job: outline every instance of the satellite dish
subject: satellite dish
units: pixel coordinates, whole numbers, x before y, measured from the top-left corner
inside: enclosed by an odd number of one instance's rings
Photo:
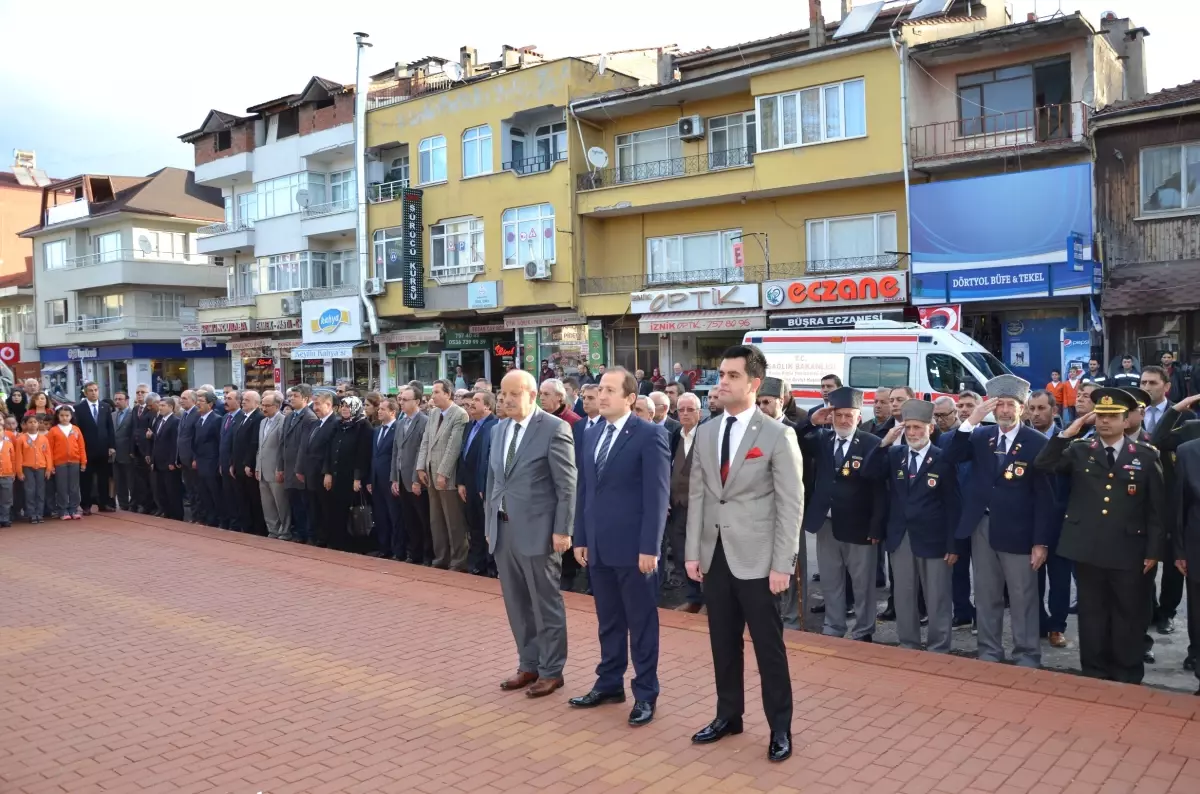
[[[143,254],[149,255],[152,251],[152,244],[150,238],[144,234],[139,236],[137,243],[139,248]]]
[[[309,208],[311,200],[309,190],[302,188],[295,193],[295,198],[298,205],[303,208]]]
[[[594,146],[587,150],[587,158],[589,163],[595,167],[602,169],[607,167],[609,162],[609,157],[606,151],[602,147]]]
[[[451,81],[456,82],[463,81],[465,73],[463,68],[457,61],[446,64],[445,70]]]
[[[598,61],[598,68],[597,75],[605,75],[607,70],[608,62],[608,54],[600,54]]]

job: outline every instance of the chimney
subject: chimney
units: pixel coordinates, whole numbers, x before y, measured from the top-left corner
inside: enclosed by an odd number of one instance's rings
[[[811,49],[820,47],[825,45],[826,41],[825,30],[825,23],[823,17],[821,5],[821,0],[809,0],[810,29],[809,38],[809,48]]]
[[[520,64],[521,52],[516,48],[506,44],[502,46],[502,68],[512,68]]]
[[[675,66],[673,53],[659,48],[657,51],[657,81],[659,85],[665,85],[674,81]]]
[[[1101,30],[1114,50],[1123,72],[1123,86],[1122,99],[1142,99],[1146,94],[1145,46],[1144,37],[1150,33],[1145,28],[1135,27],[1129,18],[1118,18],[1110,12],[1101,19]]]
[[[841,20],[844,21],[851,11],[853,7],[853,0],[841,0]]]
[[[464,76],[470,78],[474,73],[474,67],[477,61],[477,51],[473,48],[464,46],[460,47],[459,62],[463,70]]]

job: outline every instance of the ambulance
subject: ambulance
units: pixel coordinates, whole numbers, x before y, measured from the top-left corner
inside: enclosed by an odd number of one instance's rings
[[[767,359],[768,375],[781,378],[801,404],[821,401],[820,379],[829,374],[838,374],[843,384],[864,391],[864,405],[873,404],[876,388],[883,387],[911,386],[919,398],[931,400],[941,396],[953,396],[968,390],[982,394],[987,380],[1011,371],[997,358],[975,341],[961,332],[940,328],[927,328],[915,323],[873,320],[857,322],[853,328],[804,331],[787,329],[752,331],[745,334],[744,342],[759,347]]]

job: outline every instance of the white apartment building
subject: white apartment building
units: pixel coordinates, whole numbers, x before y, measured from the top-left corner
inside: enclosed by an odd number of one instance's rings
[[[83,382],[95,379],[104,395],[142,383],[168,393],[229,377],[223,348],[207,344],[185,328],[202,299],[221,294],[226,280],[223,260],[199,252],[196,230],[222,216],[220,191],[198,185],[191,170],[165,168],[143,177],[85,174],[43,187],[40,223],[20,235],[32,239],[36,335],[44,379],[51,390],[77,400]]]
[[[202,301],[198,327],[203,338],[223,341],[230,353],[233,382],[246,388],[282,388],[299,383],[329,383],[345,377],[365,385],[377,376],[377,364],[362,341],[362,307],[359,298],[359,267],[356,239],[357,200],[354,146],[354,88],[314,76],[302,91],[247,108],[245,117],[211,110],[199,129],[179,137],[194,146],[197,183],[220,191],[224,205],[224,220],[200,229],[199,253],[223,257],[227,274],[224,297]],[[302,345],[302,314],[318,314],[338,308],[339,323],[325,336],[339,345]]]

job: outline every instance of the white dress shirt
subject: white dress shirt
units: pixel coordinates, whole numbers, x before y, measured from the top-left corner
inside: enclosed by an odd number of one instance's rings
[[[745,434],[756,407],[752,406],[742,412],[733,416],[735,421],[730,432],[730,457],[729,462],[731,466],[733,461],[736,457],[741,441]],[[725,411],[721,416],[716,442],[718,466],[720,464],[722,444],[727,425],[727,420],[731,415]]]
[[[604,423],[604,419],[598,415],[593,418],[589,417],[585,417],[585,431],[590,429],[600,424]]]
[[[907,473],[910,477],[915,475],[922,468],[924,459],[932,446],[932,441],[917,451],[911,447],[907,447],[907,454],[904,463]],[[916,456],[916,462],[915,467],[911,465],[914,452]]]
[[[685,457],[689,455],[691,450],[692,446],[698,426],[689,431],[685,428],[682,428],[680,436],[683,447],[683,453]]]
[[[520,433],[516,441],[516,445],[513,449],[514,456],[525,438],[531,421],[535,415],[540,409],[534,406],[534,410],[522,420],[518,421],[514,420],[509,422],[505,432],[502,456],[502,462],[506,462],[515,427],[520,426]]]
[[[1021,425],[1016,423],[1013,428],[1006,432],[1001,432],[1000,436],[1004,438],[1004,449],[1005,453],[1011,452]],[[959,426],[958,431],[970,433],[977,427],[968,420],[962,422]],[[998,453],[1000,441],[997,438],[997,451]]]
[[[600,436],[594,451],[594,460],[598,460],[600,448],[604,445],[604,440],[608,433],[607,425],[611,424],[615,428],[612,434],[612,439],[609,443],[608,453],[611,454],[612,448],[615,444],[618,437],[632,414],[628,412],[616,421],[610,423],[606,421],[600,432]]]

